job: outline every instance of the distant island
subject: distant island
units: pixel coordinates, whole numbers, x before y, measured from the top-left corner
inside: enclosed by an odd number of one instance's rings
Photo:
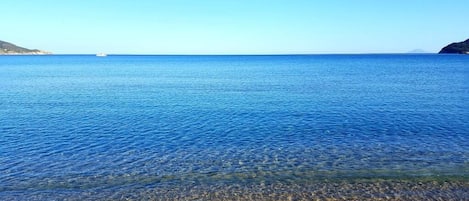
[[[412,50],[406,53],[411,54],[420,54],[429,53],[424,50],[420,49],[415,49],[413,50]]]
[[[469,39],[468,39],[465,41],[461,42],[453,43],[443,48],[439,53],[440,54],[469,54]]]
[[[37,55],[52,54],[49,52],[36,49],[29,49],[21,47],[18,46],[8,42],[2,41],[0,39],[0,55]]]

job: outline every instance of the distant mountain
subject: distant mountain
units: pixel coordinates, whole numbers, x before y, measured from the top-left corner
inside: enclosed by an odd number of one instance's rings
[[[406,53],[413,54],[420,54],[429,53],[424,50],[420,49],[415,49],[413,50],[412,50]]]
[[[450,53],[455,54],[469,54],[469,39],[466,40],[466,41],[455,43],[453,43],[443,48],[439,53],[442,54]]]
[[[34,49],[29,49],[17,46],[11,43],[3,41],[0,40],[0,55],[7,55],[26,54],[51,54],[50,52]]]

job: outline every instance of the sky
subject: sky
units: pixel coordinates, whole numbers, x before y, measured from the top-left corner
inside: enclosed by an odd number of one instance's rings
[[[437,52],[444,46],[451,42],[462,41],[469,38],[468,14],[469,0],[272,0],[74,0],[0,0],[1,13],[0,24],[0,39],[20,46],[50,51],[56,54],[94,54],[100,52],[111,54],[319,54],[342,53],[404,53],[418,48],[428,52]]]

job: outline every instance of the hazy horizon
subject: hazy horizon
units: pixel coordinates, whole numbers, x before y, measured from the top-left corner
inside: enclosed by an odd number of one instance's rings
[[[406,53],[423,50],[428,53],[435,53],[448,44],[465,40],[468,36],[469,27],[464,26],[466,17],[465,8],[469,7],[469,1],[457,0],[449,2],[416,0],[411,2],[400,0],[385,2],[366,0],[351,1],[339,0],[323,2],[315,2],[304,0],[286,2],[282,1],[244,0],[234,2],[177,0],[173,1],[155,1],[143,0],[138,2],[105,0],[97,2],[89,0],[77,2],[66,2],[54,0],[24,2],[12,1],[2,3],[4,8],[2,28],[6,31],[2,34],[0,39],[24,47],[50,51],[56,54],[92,54],[100,52],[111,54],[189,55],[310,54],[335,54]]]

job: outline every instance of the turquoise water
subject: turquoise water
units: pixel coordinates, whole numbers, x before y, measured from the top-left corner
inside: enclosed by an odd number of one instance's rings
[[[469,172],[469,56],[463,55],[320,55],[260,56],[110,56],[103,58],[83,55],[69,56],[0,56],[0,199],[36,199],[53,198],[59,196],[94,195],[93,199],[108,196],[99,192],[128,192],[134,189],[173,189],[179,186],[256,185],[260,183],[277,183],[298,184],[321,180],[342,180],[352,178],[403,178],[449,176],[463,179],[466,191]]]

